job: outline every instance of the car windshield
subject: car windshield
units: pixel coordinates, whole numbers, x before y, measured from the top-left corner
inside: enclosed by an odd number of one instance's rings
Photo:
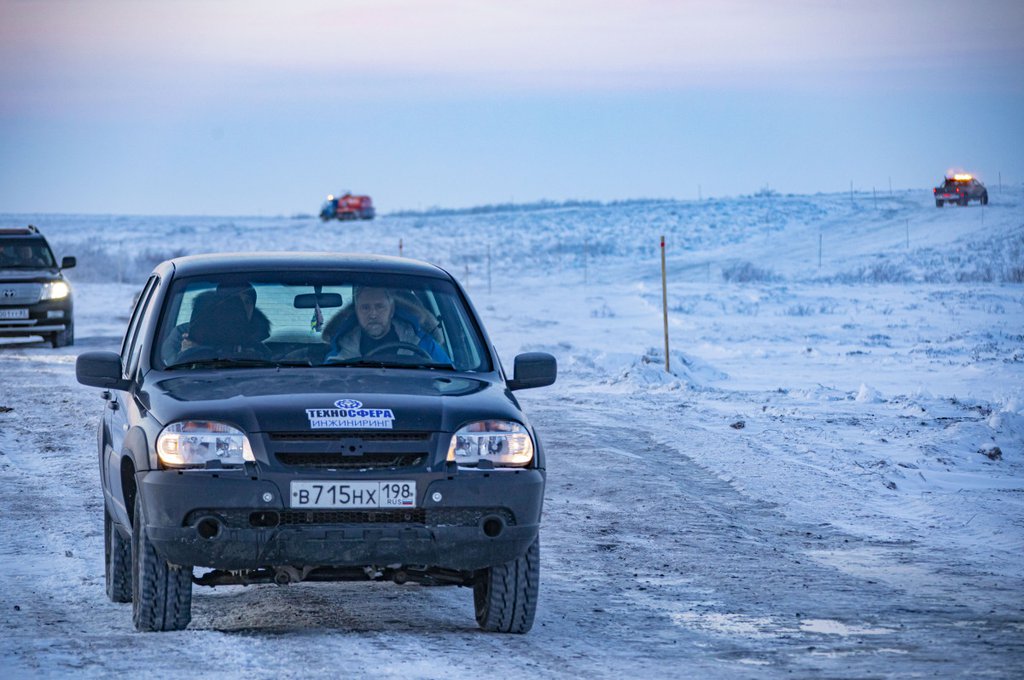
[[[52,268],[56,266],[52,253],[46,242],[40,239],[28,239],[0,238],[0,268]]]
[[[457,289],[446,279],[365,272],[328,271],[230,273],[177,279],[164,302],[152,363],[157,369],[184,370],[213,367],[222,368],[262,366],[333,367],[342,370],[353,367],[409,368],[440,371],[492,371],[482,336]]]

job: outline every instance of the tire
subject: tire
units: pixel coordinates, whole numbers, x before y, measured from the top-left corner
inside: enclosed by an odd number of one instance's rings
[[[513,633],[520,634],[527,633],[533,625],[539,591],[539,536],[523,556],[502,565],[479,570],[474,581],[473,591],[476,620],[482,630],[492,632]]]
[[[936,203],[936,207],[941,208],[942,208],[944,204],[942,200],[940,199],[938,199],[934,202]]]
[[[52,334],[50,341],[53,348],[57,348],[66,346],[70,346],[74,344],[74,325],[73,322],[67,324],[66,328],[62,331],[58,331]]]
[[[111,517],[104,502],[105,576],[106,592],[109,599],[116,603],[126,603],[132,601],[132,564],[131,541],[123,537],[114,525]]]
[[[981,204],[983,205],[987,205],[989,201],[989,198],[987,192],[982,194],[981,199]]]
[[[192,567],[172,565],[158,555],[145,533],[142,513],[141,495],[136,493],[133,522],[132,549],[133,622],[137,630],[145,632],[184,630],[191,620]]]

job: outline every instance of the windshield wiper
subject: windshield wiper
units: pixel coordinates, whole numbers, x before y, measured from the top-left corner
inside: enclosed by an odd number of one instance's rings
[[[327,361],[322,365],[327,366],[362,367],[389,368],[418,369],[435,369],[452,371],[456,370],[454,365],[450,363],[439,362],[423,363],[412,363],[389,361],[376,359],[360,358]]]
[[[186,368],[195,368],[266,367],[274,368],[285,367],[309,367],[313,365],[308,361],[288,361],[257,359],[233,358],[211,358],[184,362],[168,365],[166,369]]]

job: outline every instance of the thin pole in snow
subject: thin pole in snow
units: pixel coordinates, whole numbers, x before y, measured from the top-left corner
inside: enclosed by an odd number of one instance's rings
[[[399,256],[402,257],[403,255],[403,241],[400,237],[399,244]]]
[[[663,319],[664,331],[665,353],[665,371],[670,373],[669,341],[667,313],[667,293],[666,270],[665,239],[664,235],[661,235],[660,245],[661,255],[662,282],[663,302]]]
[[[584,282],[586,285],[588,282],[588,256],[589,236],[586,236],[584,241],[583,256]]]
[[[469,275],[470,271],[468,262],[465,265],[465,271],[464,284],[467,288],[469,285]]]

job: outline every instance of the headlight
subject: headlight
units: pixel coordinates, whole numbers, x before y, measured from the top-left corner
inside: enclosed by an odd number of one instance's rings
[[[519,467],[527,465],[532,461],[534,452],[533,442],[525,427],[516,422],[491,420],[475,422],[462,427],[453,435],[446,460],[456,462],[461,466],[476,466],[480,461],[488,460],[498,467]]]
[[[70,286],[65,281],[52,281],[44,284],[41,293],[41,300],[54,300],[66,298],[71,292]]]
[[[210,421],[181,421],[166,426],[157,439],[156,447],[159,459],[164,465],[175,468],[190,467],[205,467],[208,461],[219,460],[223,466],[241,466],[243,462],[255,460],[248,440],[244,433],[233,427],[222,423]]]

